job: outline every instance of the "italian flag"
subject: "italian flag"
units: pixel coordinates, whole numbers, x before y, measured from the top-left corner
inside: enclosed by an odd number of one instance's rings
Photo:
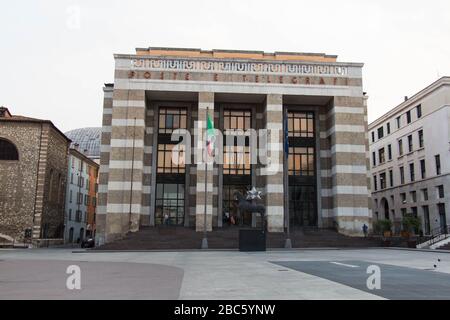
[[[207,122],[206,141],[206,145],[208,154],[211,158],[214,154],[215,134],[214,123],[212,118],[209,114],[209,112],[208,111],[207,118]]]

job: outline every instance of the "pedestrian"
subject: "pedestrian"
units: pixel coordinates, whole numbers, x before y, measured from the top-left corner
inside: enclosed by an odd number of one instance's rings
[[[169,224],[169,216],[166,212],[164,215],[164,225],[168,226]]]
[[[367,237],[368,233],[368,227],[365,223],[362,228],[363,229],[364,237]]]

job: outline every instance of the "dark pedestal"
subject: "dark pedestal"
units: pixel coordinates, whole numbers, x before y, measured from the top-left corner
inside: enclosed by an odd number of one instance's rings
[[[259,229],[239,229],[239,250],[248,252],[253,251],[266,251],[266,231]]]

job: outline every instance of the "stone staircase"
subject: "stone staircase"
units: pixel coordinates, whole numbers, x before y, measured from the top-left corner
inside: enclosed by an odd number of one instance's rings
[[[190,249],[200,249],[203,233],[197,232],[192,228],[178,227],[146,227],[135,233],[130,233],[123,239],[97,247],[93,250],[167,250]],[[291,232],[291,239],[293,248],[351,248],[378,247],[382,245],[379,239],[371,238],[349,237],[332,230],[314,228],[316,229],[307,229],[295,230]],[[210,249],[238,249],[239,227],[228,227],[217,229],[208,233],[208,244]],[[268,233],[267,240],[267,248],[284,248],[285,238],[285,234],[273,233]]]

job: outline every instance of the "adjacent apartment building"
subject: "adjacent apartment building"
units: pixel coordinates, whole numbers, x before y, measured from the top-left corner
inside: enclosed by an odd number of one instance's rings
[[[95,236],[96,223],[95,222],[98,184],[97,184],[99,165],[75,148],[69,149],[68,179],[66,198],[65,235],[65,243],[79,243],[85,239],[85,237]]]
[[[366,98],[363,91],[362,71],[363,63],[337,62],[337,56],[327,54],[230,50],[207,50],[183,48],[137,48],[135,54],[115,54],[115,82],[104,86],[103,126],[102,130],[97,225],[98,244],[122,238],[129,231],[136,232],[142,226],[156,226],[164,223],[202,231],[229,227],[230,218],[238,215],[234,194],[255,187],[264,193],[263,200],[267,210],[267,225],[269,232],[284,232],[288,225],[292,228],[336,228],[342,233],[350,235],[362,235],[362,225],[372,223],[369,208],[369,171]],[[259,132],[257,139],[244,138],[239,145],[232,143],[225,149],[216,150],[215,154],[223,155],[223,162],[206,165],[194,157],[206,147],[204,139],[197,139],[204,131],[210,115],[215,127],[234,141],[239,132]],[[170,159],[178,139],[172,140],[172,134],[180,128],[189,132],[182,139],[194,153],[183,163],[175,163]],[[242,225],[255,228],[260,222],[257,215],[238,216]],[[267,153],[251,153],[258,140],[258,147]],[[221,146],[223,141],[217,140],[215,146]],[[242,163],[235,162],[236,158],[245,159]]]
[[[443,77],[410,98],[405,97],[405,101],[369,125],[370,153],[373,216],[374,220],[381,219],[390,219],[393,223],[394,231],[398,233],[402,227],[401,222],[404,215],[411,214],[420,218],[422,222],[422,232],[429,235],[433,230],[443,228],[450,224],[450,77]]]
[[[13,115],[6,108],[0,107],[0,241],[25,242],[38,246],[60,243],[63,241],[65,196],[67,179],[67,160],[70,141],[64,134],[55,127],[51,121]]]

